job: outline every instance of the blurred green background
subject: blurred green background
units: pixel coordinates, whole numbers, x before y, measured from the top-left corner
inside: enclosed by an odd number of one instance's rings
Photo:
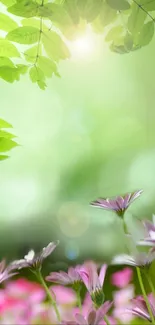
[[[107,259],[115,253],[124,250],[122,227],[119,221],[114,214],[103,210],[90,207],[89,202],[100,196],[111,196],[142,188],[145,192],[130,208],[126,216],[129,225],[134,231],[136,218],[150,217],[155,210],[155,133],[154,129],[155,109],[155,64],[154,59],[155,41],[145,48],[131,54],[121,55],[110,52],[102,37],[92,34],[93,46],[87,53],[81,51],[77,56],[74,48],[71,59],[60,64],[61,79],[54,77],[49,81],[47,90],[43,91],[31,84],[27,77],[23,77],[21,82],[10,84],[0,80],[1,94],[0,100],[1,106],[1,117],[13,124],[15,133],[21,146],[11,151],[11,158],[0,163],[0,216],[1,220],[0,235],[0,257],[6,256],[8,260],[23,256],[29,248],[39,249],[50,241],[60,238],[60,246],[54,254],[55,260],[61,263],[70,263],[90,258]]]

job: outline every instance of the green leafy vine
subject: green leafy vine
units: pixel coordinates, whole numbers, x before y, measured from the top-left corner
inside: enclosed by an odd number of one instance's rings
[[[60,77],[58,70],[59,62],[70,58],[71,54],[66,41],[68,38],[71,42],[81,35],[85,33],[87,25],[90,25],[94,32],[102,34],[110,50],[115,53],[122,54],[127,54],[148,45],[152,41],[154,34],[154,26],[155,18],[153,14],[155,11],[155,0],[56,0],[0,0],[0,33],[2,29],[6,36],[0,34],[0,78],[11,83],[20,80],[21,76],[28,73],[31,81],[44,90],[46,86],[47,79],[54,75]],[[20,64],[16,62],[20,59]]]

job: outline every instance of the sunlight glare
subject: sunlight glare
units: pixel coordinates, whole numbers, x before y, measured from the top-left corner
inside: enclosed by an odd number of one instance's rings
[[[85,59],[92,58],[94,55],[97,47],[96,44],[97,39],[92,30],[87,30],[85,34],[73,41],[67,43],[69,47],[73,58],[80,59]]]

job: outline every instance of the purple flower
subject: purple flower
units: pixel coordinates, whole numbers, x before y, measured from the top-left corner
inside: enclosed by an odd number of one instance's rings
[[[126,310],[126,311],[135,315],[146,320],[151,322],[151,320],[150,315],[145,302],[143,298],[141,296],[134,299],[132,299],[132,307],[127,309]],[[155,298],[151,293],[148,297],[150,307],[152,311],[152,313],[155,317]]]
[[[47,281],[57,283],[61,285],[66,285],[79,283],[81,280],[81,278],[78,271],[80,270],[80,266],[76,266],[75,268],[71,267],[68,269],[68,273],[62,271],[58,272],[53,272],[49,274],[46,278]]]
[[[151,250],[148,252],[139,252],[137,251],[134,255],[122,254],[115,256],[112,260],[111,264],[116,265],[125,265],[136,266],[143,267],[148,266],[152,263],[155,258],[155,252]]]
[[[152,223],[148,220],[143,221],[144,228],[145,234],[143,239],[137,242],[138,245],[147,246],[151,246],[155,247],[155,215],[153,215],[153,223]]]
[[[14,269],[11,264],[6,267],[6,263],[4,259],[1,263],[0,261],[0,283],[1,283],[6,280],[17,274],[17,272],[12,272]]]
[[[65,322],[65,325],[70,325],[68,324],[77,325],[99,325],[101,321],[103,321],[104,316],[105,316],[111,307],[113,302],[107,301],[97,310],[96,310],[92,308],[89,312],[87,316],[83,316],[82,314],[77,313],[75,316],[75,321],[69,322]]]
[[[102,265],[98,276],[97,268],[96,264],[90,261],[90,262],[85,263],[85,264],[79,271],[80,276],[90,294],[93,301],[97,306],[101,306],[103,304],[104,298],[104,294],[102,289],[106,273],[107,267],[107,265],[106,264]]]
[[[139,190],[134,192],[126,194],[123,196],[118,196],[114,198],[100,198],[90,204],[93,206],[103,208],[103,209],[115,211],[119,216],[123,216],[124,213],[131,203],[140,196],[143,191],[141,190]]]
[[[114,273],[113,272],[112,279],[112,284],[119,288],[123,288],[127,286],[131,281],[133,276],[133,270],[131,268],[127,267],[126,267],[122,270],[118,271]]]
[[[53,242],[49,243],[46,247],[44,247],[40,253],[36,254],[35,254],[34,250],[30,250],[27,255],[24,256],[24,259],[17,260],[11,263],[12,267],[15,269],[27,268],[27,267],[35,269],[41,269],[42,264],[45,258],[49,256],[55,249],[56,247],[59,243],[59,241],[55,242]]]

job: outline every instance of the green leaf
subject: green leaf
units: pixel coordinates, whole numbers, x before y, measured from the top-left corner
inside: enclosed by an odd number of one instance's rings
[[[6,40],[0,40],[0,56],[3,57],[20,57],[20,55],[18,51],[14,45],[10,42],[5,39]]]
[[[145,10],[150,11],[154,11],[155,9],[155,0],[150,1],[152,0],[144,0],[146,1],[143,0],[143,1],[142,5]]]
[[[40,68],[35,66],[36,67],[32,67],[29,71],[30,78],[33,83],[37,83],[40,89],[45,90],[46,86],[45,80],[45,76],[43,72]]]
[[[118,10],[126,10],[130,9],[130,3],[129,5],[128,1],[124,0],[106,0],[107,4],[112,8]]]
[[[35,27],[39,29],[40,29],[40,19],[30,18],[26,18],[21,21],[21,22],[23,26],[30,26]]]
[[[84,31],[85,26],[84,22],[79,19],[79,13],[77,7],[77,5],[74,9],[78,15],[78,25],[74,22],[71,16],[67,10],[66,4],[66,0],[63,6],[58,5],[54,3],[48,3],[45,5],[40,7],[39,10],[38,15],[44,17],[49,18],[54,25],[60,29],[60,30],[67,38],[72,39],[76,37],[78,35],[83,31]],[[43,25],[43,28],[46,32],[47,28],[47,27]],[[72,0],[73,2],[76,0]]]
[[[0,128],[13,128],[13,126],[9,123],[6,121],[2,119],[0,119]]]
[[[29,71],[30,78],[33,83],[40,81],[44,81],[45,79],[44,73],[42,72],[40,68],[36,67],[32,67]]]
[[[145,24],[144,25],[142,30],[139,36],[139,43],[141,46],[145,46],[149,44],[151,41],[154,35],[154,22],[152,21],[150,22],[149,22]]]
[[[41,16],[49,18],[55,26],[59,28],[64,35],[68,38],[73,38],[74,35],[76,31],[76,29],[70,16],[65,9],[65,8],[60,6],[53,3],[48,3],[48,4],[42,7],[40,7],[40,9],[39,13]]]
[[[39,29],[40,29],[40,19],[30,18],[26,18],[21,21],[21,22],[23,26],[30,26],[35,27]],[[44,30],[46,30],[49,28],[44,24],[42,22],[42,30],[46,29]]]
[[[42,54],[42,50],[40,45],[39,50],[38,52],[38,46],[36,45],[26,51],[24,52],[25,58],[28,62],[33,62],[33,64],[36,60],[36,57],[37,55],[41,55]]]
[[[42,6],[42,0],[36,0],[37,3]],[[48,3],[48,0],[44,0],[44,2],[43,0],[44,4]]]
[[[0,155],[0,160],[4,160],[10,157],[6,155]]]
[[[92,22],[91,26],[94,32],[97,33],[102,34],[104,31],[104,27],[101,21],[100,16],[98,17]]]
[[[29,0],[21,0],[12,6],[8,8],[8,12],[9,12],[17,16],[29,18],[29,17],[33,17],[37,15],[38,11],[38,5],[35,1]]]
[[[0,2],[1,2],[6,6],[8,7],[11,6],[16,3],[16,0],[0,0]]]
[[[0,68],[0,78],[1,78],[8,82],[13,83],[14,81],[18,81],[20,78],[20,74],[17,68],[12,68],[7,66],[3,66],[1,67]]]
[[[27,71],[28,70],[28,66],[23,64],[16,64],[17,70],[18,68],[19,74],[20,74],[24,75]]]
[[[127,50],[130,51],[133,49],[133,38],[131,34],[127,33],[124,39],[124,45]]]
[[[0,140],[0,152],[6,152],[19,145],[14,141],[13,140],[1,137]]]
[[[64,42],[61,38],[56,32],[52,31],[48,31],[47,33],[44,33],[42,38],[45,49],[49,57],[54,60],[57,61],[61,59],[65,59],[70,57],[70,53],[68,48]]]
[[[57,75],[57,67],[55,63],[51,60],[43,56],[40,56],[38,60],[38,65],[45,75],[45,76],[50,77],[54,74],[53,73]]]
[[[50,19],[54,14],[58,14],[60,17],[62,13],[64,13],[63,7],[60,6],[56,4],[52,3],[48,3],[43,6],[40,6],[39,9],[38,15],[44,17],[46,17]],[[62,18],[63,20],[63,17]]]
[[[104,27],[110,24],[115,20],[116,20],[117,16],[117,11],[113,9],[105,3],[103,3],[102,8],[100,14],[100,20],[102,24]]]
[[[91,22],[99,15],[102,5],[103,1],[101,0],[84,0],[86,1],[81,0],[77,0],[77,5],[80,12],[81,17],[85,19],[89,22]]]
[[[134,3],[132,7],[132,11],[130,17],[129,15],[128,24],[128,29],[135,38],[137,37],[137,35],[141,30],[144,24],[144,22],[146,18],[147,14],[140,8]]]
[[[6,38],[12,41],[22,44],[33,44],[37,42],[39,38],[40,31],[37,28],[29,26],[24,26],[26,27],[20,27],[12,31],[7,34]]]
[[[12,19],[8,16],[2,13],[0,13],[0,29],[4,31],[9,32],[9,31],[18,27],[18,24]]]
[[[64,3],[64,7],[67,12],[71,18],[74,24],[78,24],[80,20],[80,17],[77,5],[77,0],[66,0]]]
[[[16,136],[3,130],[0,130],[0,138],[3,137],[4,138],[11,139],[16,137]]]
[[[41,80],[37,81],[37,83],[40,89],[45,90],[47,86],[45,82],[43,81],[39,81]]]
[[[14,67],[14,64],[13,63],[9,58],[5,57],[0,57],[0,67],[3,66]]]
[[[128,53],[128,51],[124,45],[120,45],[118,46],[114,44],[111,44],[110,48],[112,52],[114,52],[120,54],[124,54]]]
[[[120,36],[122,39],[122,35],[124,31],[124,28],[121,26],[118,26],[114,27],[110,30],[106,36],[105,40],[109,42],[110,41],[114,41],[114,44],[116,40],[117,42],[119,38],[120,40]]]

